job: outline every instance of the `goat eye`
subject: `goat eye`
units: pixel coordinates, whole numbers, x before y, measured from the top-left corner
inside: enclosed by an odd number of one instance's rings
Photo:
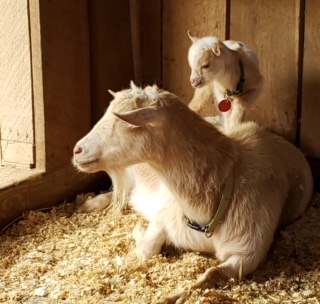
[[[205,69],[209,68],[209,64],[206,64],[204,65],[200,68]]]

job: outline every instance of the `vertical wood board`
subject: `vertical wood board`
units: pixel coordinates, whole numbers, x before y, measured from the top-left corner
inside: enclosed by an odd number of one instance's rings
[[[182,98],[188,103],[192,97],[193,93],[193,89],[190,84],[190,70],[187,58],[188,52],[191,42],[186,31],[190,30],[192,35],[201,37],[206,36],[216,36],[223,40],[226,38],[227,1],[223,0],[178,0],[174,1],[170,0],[163,0],[163,87],[168,90],[176,94]]]
[[[230,34],[231,39],[243,41],[256,52],[259,58],[261,70],[265,80],[264,88],[261,96],[257,102],[255,108],[248,117],[259,122],[266,127],[280,134],[284,135],[293,142],[296,138],[298,91],[299,33],[300,9],[300,0],[286,0],[280,1],[258,0],[235,0],[231,1]]]
[[[24,0],[18,1],[0,0],[0,42],[1,46],[0,51],[0,120],[2,160],[2,164],[9,162],[25,165],[32,165],[34,162],[34,154],[29,152],[34,143],[33,118],[32,88],[31,75],[31,61],[28,10],[28,1]],[[13,154],[9,151],[18,151],[22,152]],[[6,149],[10,146],[9,150]]]
[[[306,0],[305,17],[305,37],[303,65],[302,100],[301,133],[301,148],[308,156],[320,159],[320,63],[319,59],[320,53],[320,19],[319,15],[320,9],[320,2],[317,0]]]
[[[34,109],[33,107],[33,113],[35,136],[34,140],[35,142],[34,152],[36,157],[35,160],[35,166],[37,169],[44,170],[46,169],[46,157],[45,134],[45,107],[44,102],[42,61],[41,33],[40,14],[39,0],[29,0],[29,9],[30,31],[30,36],[32,60],[32,78],[33,100]]]
[[[42,102],[45,127],[45,164],[47,172],[69,165],[75,143],[89,131],[91,126],[90,81],[90,63],[88,17],[88,0],[70,0],[66,1],[52,0],[40,0],[39,6],[41,53],[35,53],[33,58],[38,68],[41,67],[41,71],[35,69],[34,80],[36,86],[42,85],[42,91],[38,86],[35,98],[41,99],[35,101],[41,109]],[[36,44],[38,38],[32,41]],[[38,119],[42,120],[40,113]],[[40,132],[43,132],[40,125]]]
[[[108,92],[108,88],[114,91],[120,90],[129,86],[129,82],[134,78],[132,48],[130,21],[130,15],[129,0],[117,1],[110,1],[90,0],[89,4],[90,20],[89,18],[90,30],[91,64],[92,109],[93,109],[92,118],[94,123],[100,119],[108,105],[112,97]]]
[[[161,78],[161,60],[162,62],[161,53],[161,46],[162,42],[161,29],[162,21],[161,0],[130,0],[130,11],[131,23],[132,43],[133,59],[134,67],[135,81],[139,84],[143,85],[156,83],[161,86],[162,81]]]

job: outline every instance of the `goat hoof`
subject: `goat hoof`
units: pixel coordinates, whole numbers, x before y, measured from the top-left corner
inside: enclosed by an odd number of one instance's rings
[[[141,240],[143,237],[145,233],[146,229],[143,224],[142,220],[139,220],[135,226],[131,234],[133,239],[135,240],[136,244],[138,244]]]
[[[135,253],[137,257],[140,261],[145,261],[147,260],[149,256],[145,251],[145,250],[142,249],[138,247],[135,248]]]
[[[206,270],[205,273],[200,276],[193,288],[208,289],[215,287],[219,280],[224,280],[227,278],[225,274],[220,269],[216,267],[213,267]]]
[[[107,192],[109,193],[102,194],[92,197],[88,197],[84,204],[83,205],[79,207],[79,211],[85,213],[90,213],[94,211],[101,211],[108,207],[111,203],[111,200],[112,196],[111,192]]]

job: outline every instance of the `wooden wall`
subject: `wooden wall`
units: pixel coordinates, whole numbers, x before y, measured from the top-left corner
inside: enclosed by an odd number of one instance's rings
[[[262,72],[265,78],[265,85],[262,95],[249,117],[258,121],[270,129],[285,136],[300,147],[309,158],[320,160],[320,78],[319,48],[320,33],[320,0],[283,0],[279,1],[257,0],[123,0],[114,1],[93,0],[24,0],[21,7],[29,14],[29,25],[25,20],[22,30],[28,29],[31,38],[26,45],[25,62],[31,69],[26,69],[29,91],[16,91],[19,100],[32,98],[34,126],[34,134],[29,137],[27,143],[34,145],[35,157],[24,162],[36,166],[36,179],[0,189],[0,226],[26,209],[31,209],[51,205],[57,201],[93,187],[85,176],[76,174],[70,163],[73,147],[77,140],[84,135],[103,114],[111,98],[106,90],[119,90],[128,86],[131,79],[141,84],[156,83],[180,96],[188,102],[192,98],[193,90],[189,82],[190,71],[187,61],[187,55],[190,44],[187,29],[197,36],[213,35],[223,39],[242,40],[254,49],[260,59]],[[14,77],[0,75],[1,91],[12,97],[5,87]],[[5,27],[8,17],[1,12],[0,28]],[[14,7],[11,0],[2,0],[1,5]],[[2,102],[0,110],[8,107]],[[0,37],[11,37],[7,32]],[[320,172],[320,165],[315,169],[315,173]],[[5,53],[1,53],[0,59],[4,59]],[[1,133],[7,130],[1,125]],[[20,29],[12,27],[18,34]],[[17,19],[20,11],[15,10]]]
[[[301,147],[308,157],[320,159],[320,143],[319,139],[320,127],[320,70],[319,56],[320,20],[319,16],[320,4],[318,0],[286,0],[280,1],[258,0],[161,0],[150,0],[162,7],[160,12],[149,9],[148,13],[162,20],[161,30],[152,32],[149,27],[150,35],[161,35],[162,47],[154,55],[161,59],[161,78],[163,87],[177,94],[188,102],[192,98],[193,90],[189,83],[189,75],[190,71],[187,61],[187,54],[190,43],[186,33],[189,29],[193,35],[200,36],[210,35],[225,39],[241,40],[248,44],[257,54],[260,60],[262,72],[265,78],[265,84],[263,92],[255,107],[250,114],[250,118],[259,122],[268,128],[284,136]],[[149,43],[145,42],[142,47],[147,49]]]

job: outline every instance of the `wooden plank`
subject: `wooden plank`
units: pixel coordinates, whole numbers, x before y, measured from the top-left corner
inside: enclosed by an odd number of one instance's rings
[[[115,91],[120,90],[129,86],[129,82],[134,78],[132,50],[131,40],[129,0],[114,1],[89,0],[90,24],[91,65],[92,104],[93,115],[92,118],[94,123],[100,119],[112,98],[107,90],[110,89]]]
[[[36,133],[40,135],[36,140],[40,161],[47,171],[53,171],[70,163],[73,148],[78,139],[79,139],[90,130],[91,126],[90,65],[88,5],[88,0],[70,0],[66,1],[54,0],[30,0],[31,28],[33,75]]]
[[[212,36],[216,36],[223,40],[225,39],[226,33],[227,1],[223,0],[189,0],[191,1],[178,0],[174,1],[170,0],[163,0],[163,84],[164,88],[178,95],[188,103],[192,97],[193,90],[190,84],[190,70],[187,59],[188,50],[191,43],[187,35],[187,31],[190,30],[192,34],[199,37],[208,35]]]
[[[136,83],[144,85],[156,83],[160,86],[162,82],[161,79],[161,42],[162,38],[161,33],[162,17],[161,10],[161,0],[130,0],[130,11],[131,23],[132,43],[133,59],[135,79]]]
[[[280,134],[284,135],[293,142],[296,138],[298,86],[299,38],[300,0],[284,0],[280,1],[258,0],[236,0],[231,2],[230,33],[231,39],[243,41],[249,45],[257,54],[260,60],[262,73],[265,78],[265,82],[264,89],[255,109],[250,113],[249,118],[256,120],[268,128]]]
[[[307,0],[305,10],[305,42],[304,46],[303,71],[302,96],[301,131],[301,148],[308,156],[320,159],[320,101],[320,68],[319,61],[320,47],[319,43],[320,35],[320,20],[319,16],[320,8],[320,2],[316,0]]]
[[[16,142],[16,141],[1,140],[2,158],[2,165],[9,165],[15,167],[30,168],[31,163],[33,168],[34,151],[34,145],[32,144]]]
[[[30,151],[29,147],[34,144],[33,120],[32,87],[31,78],[31,59],[29,33],[28,8],[28,0],[23,0],[19,1],[1,0],[0,5],[0,42],[1,46],[0,57],[0,120],[1,134],[2,164],[7,163],[20,164],[29,166],[34,164],[34,155]],[[22,153],[8,154],[8,142],[11,142],[10,147],[15,147]]]
[[[5,171],[0,177],[7,173],[9,175],[13,173],[20,177],[18,184],[1,189],[0,183],[0,229],[22,214],[25,210],[34,210],[40,208],[50,207],[63,201],[73,199],[78,194],[96,190],[108,189],[105,175],[86,175],[80,173],[70,165],[54,172],[47,173],[31,170],[32,175],[26,176],[23,173],[15,171]],[[25,180],[20,179],[23,177]]]

